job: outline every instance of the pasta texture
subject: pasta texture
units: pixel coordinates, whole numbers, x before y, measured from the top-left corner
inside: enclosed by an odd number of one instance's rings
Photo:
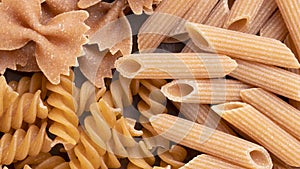
[[[263,64],[252,62],[248,62],[240,60],[236,60],[239,66],[232,72],[229,75],[241,81],[267,90],[286,97],[292,99],[300,101],[299,90],[300,92],[300,86],[298,85],[300,82],[300,75],[296,74],[280,68],[269,66]]]
[[[240,91],[243,89],[250,88],[250,86],[239,81],[234,80],[220,79],[211,79],[209,80],[175,80],[165,85],[161,88],[162,93],[169,99],[173,101],[187,103],[210,104],[223,103],[227,101],[237,101],[241,100],[240,95]]]
[[[8,85],[4,76],[0,76],[0,119],[3,115],[16,100],[18,98],[19,94],[17,92],[13,91],[13,89]]]
[[[235,165],[234,165],[223,160],[222,159],[211,156],[211,155],[210,155],[203,154],[199,155],[194,158],[182,167],[179,169],[196,169],[194,168],[209,169],[215,168],[222,169],[243,169],[245,168]]]
[[[288,33],[288,30],[286,26],[279,10],[277,10],[273,15],[264,25],[261,29],[260,32],[260,36],[268,37],[271,38],[276,39],[282,41],[285,39]]]
[[[295,44],[296,50],[299,56],[300,52],[300,33],[298,30],[300,26],[299,15],[300,17],[300,4],[299,0],[291,0],[287,1],[283,0],[276,0],[276,2],[284,20],[288,29],[292,39]]]
[[[235,1],[230,11],[230,13],[226,20],[224,24],[224,28],[227,28],[231,30],[242,31],[246,32],[249,28],[249,27],[255,18],[264,0],[251,0],[253,1],[245,0],[235,0]]]
[[[186,78],[190,79],[209,78],[223,77],[228,74],[236,68],[236,64],[235,61],[226,56],[222,55],[199,53],[179,53],[175,54],[163,53],[154,53],[150,54],[134,54],[127,56],[125,56],[117,60],[115,64],[116,68],[123,76],[128,78],[145,79],[171,79]],[[160,64],[163,62],[173,66],[167,66],[164,64]]]
[[[50,151],[51,147],[50,148],[51,141],[48,137],[46,131],[47,122],[43,122],[40,128],[38,126],[34,125],[30,125],[28,129],[29,130],[17,129],[13,134],[7,133],[6,133],[1,137],[0,142],[1,147],[0,148],[2,152],[0,156],[0,165],[5,164],[3,165],[8,165],[12,163],[13,161],[17,160],[17,161],[25,159],[28,155],[32,156],[36,156],[37,155],[41,152],[46,152]]]
[[[150,117],[150,121],[155,130],[162,136],[170,140],[180,144],[191,148],[223,159],[233,163],[239,165],[250,168],[265,168],[272,169],[272,164],[271,159],[268,153],[264,148],[260,146],[250,142],[228,134],[215,130],[196,123],[191,122],[187,120],[170,115],[166,114],[161,114]]]
[[[300,166],[300,158],[299,154],[300,148],[300,142],[285,131],[272,121],[266,116],[261,113],[250,105],[245,103],[239,102],[230,102],[228,103],[212,106],[212,109],[228,122],[240,130],[248,135],[271,152],[280,159],[289,165],[296,167]],[[260,123],[257,122],[260,121]]]
[[[260,88],[253,88],[251,89],[242,90],[241,92],[241,96],[243,101],[253,106],[254,107],[285,130],[296,138],[300,140],[300,133],[299,129],[300,123],[300,111],[295,108],[273,94]]]
[[[229,14],[230,12],[228,4],[228,0],[222,0],[218,2],[218,3],[211,12],[208,17],[204,24],[217,27],[223,27],[225,20]]]
[[[231,57],[252,61],[255,61],[263,63],[282,67],[293,68],[299,68],[300,66],[295,56],[287,46],[280,41],[269,38],[243,33],[205,25],[192,23],[186,24],[186,28],[190,36],[193,41],[199,48],[210,52],[214,52],[227,55]]]

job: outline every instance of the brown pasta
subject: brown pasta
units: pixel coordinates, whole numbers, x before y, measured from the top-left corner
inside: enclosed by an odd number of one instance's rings
[[[179,168],[183,166],[185,163],[183,162],[185,159],[187,155],[187,151],[182,147],[178,145],[174,145],[169,149],[171,150],[167,150],[163,148],[159,147],[157,151],[158,155],[162,161],[161,160],[161,166],[164,166],[169,165],[175,168]],[[162,165],[163,162],[164,165]]]
[[[2,116],[9,108],[15,101],[19,95],[17,92],[13,91],[13,89],[8,85],[4,76],[0,76],[0,117],[2,117]]]

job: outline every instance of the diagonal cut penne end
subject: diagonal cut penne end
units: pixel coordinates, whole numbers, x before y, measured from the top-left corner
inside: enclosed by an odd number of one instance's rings
[[[138,60],[131,58],[125,57],[121,57],[123,58],[119,58],[115,63],[115,66],[118,72],[119,71],[124,77],[129,78],[134,78],[143,68],[142,69],[142,65]]]
[[[182,102],[182,100],[186,100],[184,99],[188,97],[197,90],[194,90],[197,88],[193,82],[194,81],[182,80],[176,80],[174,81],[163,86],[162,86],[161,90],[164,95],[169,99],[176,102]]]
[[[232,110],[239,109],[244,107],[248,105],[248,104],[240,102],[229,102],[227,103],[221,104],[212,106],[211,109],[216,112],[219,116],[222,116],[223,113],[226,113]]]

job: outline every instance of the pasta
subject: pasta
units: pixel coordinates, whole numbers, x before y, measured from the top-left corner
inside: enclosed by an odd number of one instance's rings
[[[235,1],[230,11],[229,15],[226,20],[224,24],[224,28],[227,28],[231,30],[242,31],[246,32],[249,28],[249,27],[255,18],[264,0],[255,0],[251,1],[245,0],[235,0]]]
[[[252,61],[255,61],[263,63],[282,67],[293,68],[299,68],[300,66],[297,60],[294,55],[288,47],[279,41],[272,39],[244,33],[223,29],[200,24],[190,23],[186,24],[186,28],[191,38],[196,45],[201,49],[211,52],[215,52],[227,55],[231,57]]]
[[[229,75],[241,81],[267,90],[286,97],[292,99],[300,101],[299,90],[300,76],[296,74],[280,68],[265,65],[258,63],[242,61],[243,60],[236,60],[239,66],[232,72]]]
[[[0,156],[0,165],[5,164],[3,165],[8,165],[12,163],[13,161],[17,160],[21,160],[26,159],[27,155],[31,156],[35,156],[39,154],[41,152],[49,152],[51,148],[50,146],[51,142],[50,138],[48,138],[46,131],[47,122],[43,122],[40,128],[35,125],[30,125],[28,129],[29,130],[17,129],[13,134],[7,133],[6,133],[1,137],[0,142],[0,148],[2,152]]]
[[[73,82],[73,73],[72,71],[69,77],[65,76],[61,76],[60,84],[56,85],[49,83],[46,84],[46,88],[51,92],[47,100],[47,104],[54,107],[49,111],[48,118],[54,121],[52,125],[51,123],[49,130],[52,134],[56,135],[55,142],[64,144],[65,148],[68,149],[72,148],[78,142],[79,138],[79,132],[77,128],[78,124],[78,118],[76,114],[77,107],[77,103],[73,95],[75,90],[75,86]]]
[[[123,108],[128,106],[132,104],[132,93],[130,87],[131,80],[123,77],[121,74],[116,75],[115,73],[115,75],[118,79],[113,80],[111,84],[110,85],[111,90],[111,94],[113,101],[116,106],[116,107],[120,108],[124,109]]]
[[[0,76],[0,119],[3,115],[16,100],[19,95],[17,92],[13,91],[13,89],[8,85],[4,76]]]
[[[176,26],[178,22],[180,22],[185,13],[195,4],[196,0],[184,1],[186,0],[163,0],[158,6],[155,11],[143,24],[139,31],[138,38],[138,47],[140,52],[150,52],[154,51]]]
[[[146,14],[151,14],[153,13],[153,9],[152,5],[155,4],[159,4],[161,0],[151,0],[141,1],[131,0],[127,0],[130,7],[134,14],[139,15],[141,15],[144,10]]]
[[[153,54],[134,54],[127,56],[122,57],[115,62],[116,69],[125,77],[129,78],[144,79],[171,79],[186,78],[190,79],[199,78],[210,78],[223,77],[228,74],[236,68],[236,64],[235,61],[226,56],[222,55],[211,54],[201,53],[175,53],[171,54],[167,53],[162,53],[158,54],[157,53]],[[172,67],[160,63],[162,62],[167,63],[172,65]]]
[[[283,19],[281,15],[279,10],[277,10],[273,15],[264,25],[261,29],[260,32],[260,36],[268,37],[271,38],[276,39],[282,41],[285,39],[288,33],[288,29],[287,29]]]
[[[178,145],[173,145],[170,150],[167,151],[166,149],[159,147],[157,150],[158,156],[162,159],[161,163],[161,166],[168,166],[165,164],[168,164],[175,168],[179,168],[183,166],[184,164],[183,162],[187,155],[187,151],[182,147]],[[163,162],[164,165],[162,165]]]
[[[298,31],[297,31],[300,26],[300,22],[298,18],[299,18],[300,14],[300,5],[299,0],[288,0],[290,1],[282,0],[276,0],[276,2],[284,20],[288,29],[292,39],[295,44],[296,50],[299,56],[300,52],[300,32]]]
[[[179,169],[196,169],[194,168],[209,169],[215,168],[222,169],[243,169],[243,167],[237,166],[227,162],[219,158],[214,157],[209,155],[204,154],[200,154],[202,155],[199,155],[192,160],[190,161],[182,167]]]
[[[241,82],[235,80],[219,79],[211,79],[209,80],[175,80],[165,85],[161,88],[162,93],[169,99],[176,102],[190,103],[207,104],[212,104],[223,103],[227,101],[237,101],[241,100],[239,93],[243,89],[250,88],[250,86]]]
[[[296,138],[300,140],[300,133],[299,129],[300,123],[300,111],[296,109],[295,108],[271,93],[259,88],[251,88],[253,89],[249,89],[243,90],[241,92],[241,96],[243,101],[251,105],[257,109],[259,111],[265,115],[277,124],[282,128],[286,130],[289,134],[293,135]]]
[[[184,103],[172,102],[179,111],[181,113],[188,119],[192,121],[206,126],[232,135],[236,135],[233,130],[229,127],[227,125],[217,114],[210,109],[209,105],[198,104],[188,103]]]
[[[150,121],[155,130],[162,136],[170,140],[180,144],[205,153],[216,156],[234,164],[240,165],[249,168],[265,168],[272,169],[272,164],[271,159],[267,151],[262,147],[253,143],[247,141],[225,133],[206,127],[202,125],[185,120],[171,115],[165,114],[160,114],[151,117]]]
[[[45,119],[47,118],[48,114],[48,109],[43,103],[40,97],[41,91],[39,90],[33,94],[31,93],[25,93],[19,96],[17,99],[8,109],[2,116],[0,119],[0,131],[3,132],[8,132],[12,129],[10,128],[16,129],[20,129],[22,126],[23,122],[25,122],[29,124],[32,124],[36,122],[36,118]]]
[[[228,122],[242,131],[248,135],[271,152],[280,159],[289,165],[296,167],[300,166],[300,158],[299,154],[300,148],[300,142],[285,131],[267,117],[251,106],[245,103],[237,102],[230,102],[228,103],[212,106],[212,109]],[[260,121],[260,123],[256,122]]]

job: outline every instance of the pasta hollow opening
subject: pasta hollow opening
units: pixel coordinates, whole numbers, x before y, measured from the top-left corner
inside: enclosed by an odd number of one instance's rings
[[[224,111],[236,109],[244,107],[245,106],[241,103],[233,103],[229,104],[224,104],[226,105],[222,107],[223,112]]]
[[[120,70],[127,73],[128,74],[133,74],[138,72],[141,68],[142,67],[141,64],[134,60],[130,59],[125,59],[121,64],[120,62],[119,69]]]
[[[191,86],[187,84],[181,83],[176,83],[178,84],[174,84],[168,87],[168,94],[169,92],[172,96],[177,97],[183,97],[189,95],[192,91],[193,93],[194,88]]]
[[[250,156],[253,161],[256,164],[260,166],[266,166],[270,164],[269,158],[266,156],[264,152],[258,150],[254,150],[250,152]]]
[[[206,36],[201,33],[201,30],[198,30],[197,27],[191,24],[187,24],[186,28],[189,34],[189,35],[193,40],[195,44],[197,44],[198,47],[204,50],[211,50],[210,44],[209,43],[205,37]]]
[[[248,21],[246,18],[242,18],[244,19],[240,19],[230,24],[228,28],[230,30],[238,31],[245,27]]]

